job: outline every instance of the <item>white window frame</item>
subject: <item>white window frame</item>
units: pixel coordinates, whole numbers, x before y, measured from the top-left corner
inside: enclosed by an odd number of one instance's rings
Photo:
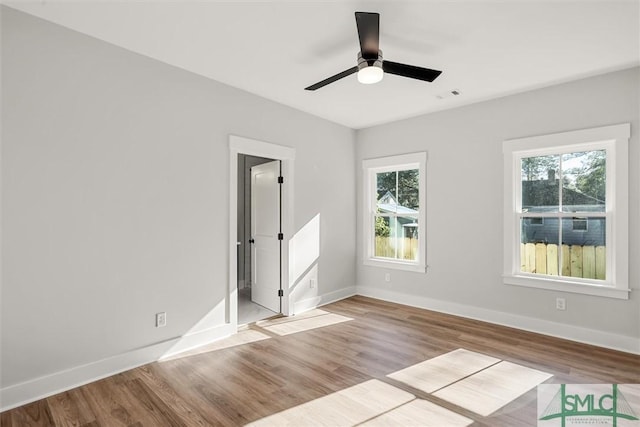
[[[425,273],[426,269],[426,173],[427,152],[422,152],[413,153],[379,158],[363,160],[363,232],[364,248],[363,261],[364,265]],[[374,256],[375,241],[374,230],[377,196],[376,173],[406,170],[417,168],[419,172],[418,181],[419,188],[418,239],[418,257],[417,261],[399,260]]]
[[[505,284],[623,299],[628,299],[630,290],[628,276],[628,144],[630,134],[630,123],[517,139],[503,141],[504,167],[504,268],[503,279]],[[605,280],[596,280],[520,272],[520,229],[521,203],[521,159],[527,157],[595,150],[605,149],[607,157],[606,178],[606,198],[605,213],[598,214],[606,219],[606,231],[607,263]],[[567,212],[565,216],[570,218],[577,213]]]

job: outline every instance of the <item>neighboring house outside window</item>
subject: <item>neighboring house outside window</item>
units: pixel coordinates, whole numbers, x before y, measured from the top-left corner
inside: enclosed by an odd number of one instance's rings
[[[363,161],[364,175],[363,179],[364,209],[364,263],[369,265],[423,272],[425,271],[425,211],[426,153],[408,154],[367,160]]]
[[[571,132],[505,141],[503,145],[505,167],[504,248],[504,282],[512,284],[627,299],[629,290],[628,277],[628,142],[631,126],[624,124]]]

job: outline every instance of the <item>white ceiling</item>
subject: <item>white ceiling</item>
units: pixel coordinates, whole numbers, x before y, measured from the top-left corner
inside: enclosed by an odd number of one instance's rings
[[[633,66],[640,64],[640,0],[568,1],[477,1],[256,1],[81,1],[42,0],[38,1],[2,1],[7,5],[119,46],[355,129],[361,128]],[[381,16],[380,46],[387,60],[443,70],[442,75],[432,83],[388,75],[377,85],[361,85],[353,75],[314,92],[302,90],[307,86],[355,65],[359,48],[354,11],[380,12]],[[453,89],[461,90],[461,96],[438,99],[438,95]]]

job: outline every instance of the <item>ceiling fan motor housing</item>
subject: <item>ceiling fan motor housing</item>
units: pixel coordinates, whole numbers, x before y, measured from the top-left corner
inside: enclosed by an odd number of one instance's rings
[[[373,66],[377,67],[382,68],[382,64],[383,60],[382,51],[378,49],[378,53],[376,58],[363,58],[362,52],[358,52],[357,56],[358,66],[358,71],[369,66]]]

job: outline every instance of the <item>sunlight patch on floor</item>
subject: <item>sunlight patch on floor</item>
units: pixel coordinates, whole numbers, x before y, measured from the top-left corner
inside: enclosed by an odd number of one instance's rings
[[[458,349],[453,351],[393,373],[386,376],[483,416],[487,416],[513,401],[530,390],[554,375],[464,349]]]
[[[474,421],[456,413],[425,400],[417,399],[390,411],[358,426],[375,427],[400,426],[444,427],[465,427],[471,425]]]
[[[500,360],[486,355],[462,349],[458,349],[453,351],[425,361],[388,375],[388,377],[406,384],[427,393],[431,393],[466,377],[501,361]]]
[[[471,425],[474,421],[451,410],[442,407],[428,400],[420,399],[411,393],[379,380],[374,379],[302,404],[253,422],[249,426],[400,426],[418,425],[428,427],[465,427]],[[463,349],[459,349],[390,374],[388,377],[429,393],[433,396],[483,416],[488,416],[554,375]],[[299,319],[299,322],[315,322],[333,313],[326,313]],[[298,323],[289,319],[285,321],[278,319],[279,323],[266,328],[288,326]]]
[[[261,419],[247,425],[250,426],[353,426],[374,418],[379,415],[392,410],[416,398],[412,394],[380,381],[373,379],[286,410]]]
[[[263,328],[268,331],[282,336],[324,327],[352,320],[354,319],[321,310],[311,310],[311,311],[295,316],[278,318],[257,322],[256,325]]]
[[[212,343],[165,359],[162,359],[163,362],[196,355],[220,350],[260,341],[271,338],[270,336],[258,331],[250,329],[244,329],[235,334]]]
[[[486,417],[516,399],[554,375],[509,362],[503,361],[480,372],[436,392],[435,396]]]

